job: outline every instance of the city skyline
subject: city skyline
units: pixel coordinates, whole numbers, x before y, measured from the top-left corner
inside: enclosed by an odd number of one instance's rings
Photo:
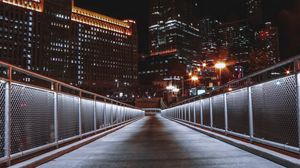
[[[139,53],[145,54],[149,54],[149,37],[148,33],[149,21],[149,15],[148,13],[150,5],[149,4],[149,0],[133,0],[129,1],[107,0],[98,1],[88,0],[75,0],[75,4],[91,10],[105,14],[109,16],[115,17],[121,19],[132,19],[136,20],[138,29],[139,45]],[[199,9],[196,16],[200,19],[204,17],[208,17],[212,19],[217,19],[224,22],[231,22],[236,20],[245,19],[247,15],[245,3],[248,0],[229,0],[225,1],[213,0],[208,1],[206,0],[192,0],[198,5]],[[283,2],[282,0],[262,0],[262,3],[266,6],[270,6],[267,4],[272,4],[272,7],[264,7],[264,20],[269,21],[276,22],[277,18],[277,13],[280,7],[286,6],[287,2]]]

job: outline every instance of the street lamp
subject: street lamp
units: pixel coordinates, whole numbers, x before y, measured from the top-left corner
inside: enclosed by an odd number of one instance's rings
[[[199,80],[198,76],[192,76],[191,78],[192,82],[193,80],[194,82]]]
[[[226,68],[226,63],[222,62],[218,62],[215,64],[215,68],[218,69],[219,69],[219,87],[221,85],[222,79],[222,69]]]

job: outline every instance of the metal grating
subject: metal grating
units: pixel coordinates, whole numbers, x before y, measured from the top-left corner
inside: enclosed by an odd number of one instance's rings
[[[74,96],[70,96],[61,94],[57,94],[57,115],[58,121],[57,119],[58,127],[58,139],[60,140],[78,135],[79,135],[79,98]]]
[[[5,85],[4,83],[0,83],[0,158],[4,156],[5,150],[4,152],[5,138]]]
[[[210,121],[211,123],[210,118],[210,102],[209,98],[207,99],[205,99],[202,101],[203,105],[202,103],[203,111],[203,125],[208,126],[210,126]]]
[[[117,119],[116,117],[117,109],[118,111],[117,107],[119,107],[115,105],[112,107],[113,111],[112,109],[112,114],[113,124],[115,124]]]
[[[194,112],[194,103],[191,103],[190,106],[190,121],[193,122],[194,122],[194,117],[195,119]]]
[[[224,100],[224,95],[219,95],[212,98],[212,104],[213,120],[213,127],[225,130],[225,112],[224,107],[225,109]]]
[[[296,147],[298,146],[298,136],[297,113],[297,97],[296,76],[290,76],[280,79],[276,80],[252,87],[252,92],[253,112],[254,132],[254,136],[258,138],[264,139],[275,142],[285,144]]]
[[[111,117],[112,105],[110,104],[106,104],[105,107],[105,116],[106,116],[105,120],[106,126],[112,125],[111,124]]]
[[[183,118],[181,119],[185,120],[186,118],[186,108],[184,104],[182,107],[182,114]]]
[[[22,86],[21,85],[11,84],[11,122],[12,120],[11,129],[11,149],[12,153],[16,153],[44,145],[54,142],[54,94],[50,92],[44,91]]]
[[[105,104],[101,102],[97,102],[96,105],[96,112],[97,120],[96,118],[97,124],[96,122],[97,129],[103,128],[105,123],[104,122],[104,116],[105,118],[104,113],[104,108]]]
[[[234,92],[230,93],[228,93],[227,98],[228,122],[228,130],[234,132],[246,135],[249,135],[249,106],[248,89],[246,88],[244,89],[238,90]]]
[[[190,114],[189,111],[190,113],[190,108],[189,104],[187,104],[185,105],[186,113],[186,119],[185,117],[186,121],[189,121]]]
[[[81,113],[82,129],[82,133],[87,133],[94,130],[94,104],[92,100],[81,99]]]
[[[196,123],[200,124],[201,120],[201,114],[200,116],[201,110],[201,106],[200,108],[201,105],[201,101],[196,101],[195,104],[196,118]]]

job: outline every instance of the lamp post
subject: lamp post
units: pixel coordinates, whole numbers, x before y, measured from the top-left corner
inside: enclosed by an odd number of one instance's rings
[[[226,63],[222,62],[218,62],[215,64],[215,68],[218,69],[219,69],[219,81],[218,85],[220,86],[222,81],[222,71],[225,67],[226,69]]]

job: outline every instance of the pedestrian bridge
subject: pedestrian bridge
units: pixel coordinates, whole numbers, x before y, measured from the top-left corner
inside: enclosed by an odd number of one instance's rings
[[[206,95],[189,99],[165,109],[153,116],[145,116],[145,110],[116,101],[25,70],[5,63],[1,62],[0,99],[0,167],[12,166],[17,167],[117,167],[211,167],[300,167],[299,155],[300,115],[300,91],[299,56],[239,80],[231,82]],[[285,73],[288,68],[290,73]]]

